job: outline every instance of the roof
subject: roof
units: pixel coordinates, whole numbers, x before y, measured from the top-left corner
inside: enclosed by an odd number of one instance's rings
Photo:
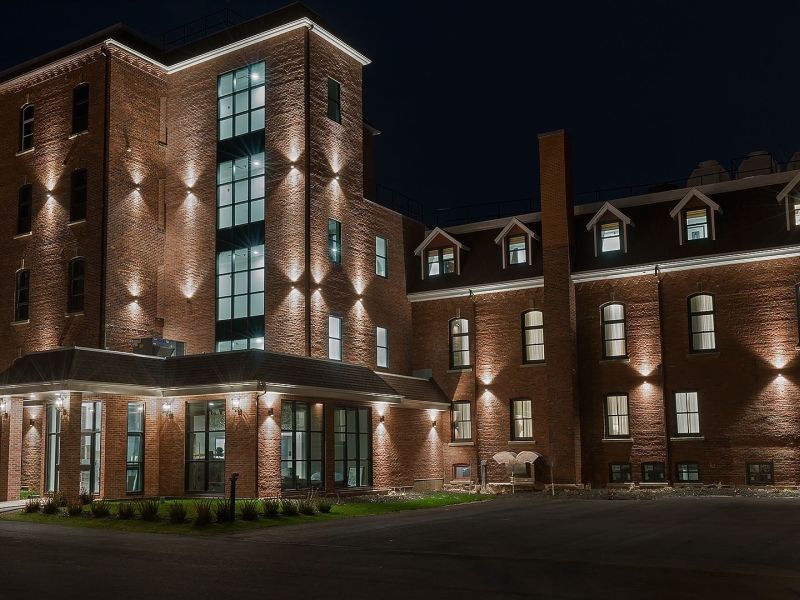
[[[674,220],[678,214],[691,199],[696,198],[700,200],[714,210],[720,213],[723,212],[719,205],[708,197],[707,195],[700,191],[696,187],[692,187],[681,200],[670,212],[670,215]]]
[[[625,215],[623,213],[608,202],[607,201],[586,226],[586,230],[592,229],[606,212],[610,212],[625,224],[635,227],[635,224]]]
[[[515,217],[512,217],[494,240],[496,244],[501,244],[503,239],[514,226],[518,227],[526,233],[530,237],[537,240],[540,240],[539,236],[535,234],[532,230]]]
[[[442,229],[437,227],[430,232],[419,246],[415,249],[414,254],[418,255],[439,235],[441,235],[453,243],[457,247],[468,251],[471,249],[466,246]]]
[[[385,373],[378,373],[379,376],[399,394],[404,397],[404,403],[411,402],[418,404],[439,405],[444,405],[448,408],[451,403],[450,400],[432,378],[428,379],[424,378],[407,376]]]

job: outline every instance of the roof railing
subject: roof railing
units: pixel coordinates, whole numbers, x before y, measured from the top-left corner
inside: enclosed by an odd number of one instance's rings
[[[369,200],[417,221],[423,222],[424,214],[424,206],[419,202],[403,194],[369,179],[365,177],[364,182],[364,197]]]
[[[182,46],[244,22],[246,19],[231,9],[225,8],[167,31],[162,35],[162,45],[163,51],[173,50]]]

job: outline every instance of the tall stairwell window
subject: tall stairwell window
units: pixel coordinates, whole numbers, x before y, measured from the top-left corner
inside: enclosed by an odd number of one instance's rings
[[[34,104],[28,104],[21,109],[20,116],[20,144],[19,148],[21,152],[32,149],[34,146]]]
[[[602,359],[627,358],[626,323],[626,308],[624,304],[617,302],[612,302],[601,307]]]
[[[69,280],[67,313],[73,313],[82,312],[84,309],[84,297],[85,259],[81,258],[76,258],[69,262]]]
[[[698,293],[689,297],[688,302],[690,337],[690,349],[692,353],[711,352],[716,351],[715,322],[715,313],[714,296],[707,293]]]

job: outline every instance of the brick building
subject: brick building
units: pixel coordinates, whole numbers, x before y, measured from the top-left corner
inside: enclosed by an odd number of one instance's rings
[[[368,59],[341,39],[320,16],[296,4],[168,51],[120,25],[0,74],[0,146],[2,207],[0,289],[9,318],[0,323],[0,498],[18,497],[20,487],[76,494],[81,488],[106,498],[146,495],[224,494],[234,472],[240,494],[263,496],[319,489],[323,492],[476,481],[485,460],[489,482],[524,481],[562,484],[797,483],[796,383],[798,239],[794,201],[800,170],[782,170],[763,154],[754,155],[733,179],[723,169],[704,163],[683,187],[575,207],[573,203],[570,140],[562,131],[540,136],[542,212],[427,231],[423,225],[365,198],[374,130],[362,117],[361,76]],[[491,457],[506,451],[530,451],[533,462],[505,467]]]

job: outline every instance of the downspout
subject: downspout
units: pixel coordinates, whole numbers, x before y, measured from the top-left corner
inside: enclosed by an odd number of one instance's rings
[[[662,402],[664,421],[665,451],[665,483],[670,486],[671,465],[670,467],[669,452],[670,445],[669,434],[669,425],[667,401],[666,384],[665,348],[664,325],[663,296],[661,284],[662,279],[658,265],[655,265],[654,274],[657,279],[658,305],[661,364],[659,365],[660,373],[660,380],[662,392]]]
[[[106,57],[105,76],[105,111],[104,115],[103,158],[104,162],[102,180],[102,214],[100,258],[101,262],[100,279],[100,326],[99,349],[106,349],[106,310],[107,278],[106,273],[107,269],[108,215],[109,196],[108,191],[108,175],[110,160],[109,154],[110,150],[110,95],[111,91],[110,72],[110,63],[111,57],[107,45],[103,44],[100,51]]]
[[[304,37],[305,53],[305,150],[305,263],[305,326],[306,356],[311,357],[311,296],[312,292],[311,283],[311,127],[310,120],[311,116],[310,107],[310,34],[313,24],[305,29]]]
[[[476,459],[478,472],[480,472],[480,460],[479,443],[478,418],[479,414],[478,407],[479,402],[478,383],[478,371],[477,334],[477,320],[478,320],[476,299],[471,288],[469,290],[469,297],[473,304],[473,319],[474,323],[473,327],[474,351],[473,383],[474,387],[475,409],[475,431],[474,438]]]

